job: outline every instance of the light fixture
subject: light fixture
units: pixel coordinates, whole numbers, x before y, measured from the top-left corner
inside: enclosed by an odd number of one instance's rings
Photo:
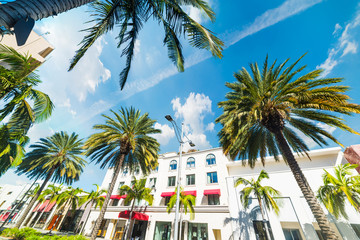
[[[165,117],[168,121],[172,122],[173,120],[171,116],[170,115],[166,115]]]

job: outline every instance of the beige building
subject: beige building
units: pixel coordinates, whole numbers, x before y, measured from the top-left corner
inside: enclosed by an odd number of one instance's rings
[[[45,57],[49,55],[54,49],[54,47],[49,43],[40,35],[39,35],[33,31],[32,31],[29,36],[26,42],[23,46],[18,46],[16,42],[15,35],[6,35],[1,39],[0,37],[0,44],[2,44],[13,48],[19,52],[25,54],[29,54],[35,59],[41,63],[45,62]]]

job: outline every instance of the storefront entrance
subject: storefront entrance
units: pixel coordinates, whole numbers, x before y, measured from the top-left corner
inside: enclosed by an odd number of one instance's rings
[[[189,223],[188,228],[188,240],[208,240],[208,227],[207,223]]]
[[[154,237],[154,240],[170,240],[171,234],[171,222],[156,222]]]

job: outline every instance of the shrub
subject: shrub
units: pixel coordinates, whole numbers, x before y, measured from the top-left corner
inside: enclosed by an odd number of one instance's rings
[[[13,238],[15,240],[87,240],[89,239],[81,235],[69,236],[59,236],[55,235],[51,236],[47,235],[43,235],[39,232],[31,228],[23,228],[19,230],[20,229],[14,228],[8,228],[1,232],[1,236]]]
[[[1,232],[1,236],[8,237],[14,237],[15,232],[19,231],[19,229],[17,228],[8,228],[6,229]]]

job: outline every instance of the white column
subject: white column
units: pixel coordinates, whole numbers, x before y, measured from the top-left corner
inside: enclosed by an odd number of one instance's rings
[[[275,211],[271,211],[273,210],[268,211],[267,208],[265,208],[267,212],[268,219],[270,223],[273,235],[276,240],[285,240],[285,237],[283,232],[282,227],[278,218],[274,212]],[[280,210],[281,212],[281,209]]]
[[[112,233],[114,229],[116,221],[117,220],[113,220],[113,218],[110,222],[106,231],[105,239],[111,239]]]

